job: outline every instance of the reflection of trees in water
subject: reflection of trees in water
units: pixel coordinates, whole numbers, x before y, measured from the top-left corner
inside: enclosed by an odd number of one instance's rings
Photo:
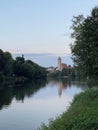
[[[8,88],[0,90],[0,110],[4,107],[6,107],[11,104],[12,99],[13,97],[12,92],[12,88]]]
[[[62,87],[64,88],[71,87],[71,80],[69,79],[48,79],[49,84],[52,86],[56,85],[54,84],[58,85],[58,83],[62,83]]]
[[[63,90],[69,88],[73,86],[78,87],[84,90],[85,88],[86,90],[87,86],[86,82],[82,81],[78,81],[74,80],[74,81],[71,79],[66,78],[68,79],[64,78],[61,78],[63,79],[56,79],[50,80],[52,79],[49,80],[48,78],[48,82],[50,82],[50,85],[53,86],[56,84],[56,85],[58,88],[58,94],[61,98],[62,92]]]
[[[4,86],[1,90],[0,88],[0,109],[2,109],[8,107],[11,103],[13,99],[14,98],[19,101],[22,101],[23,102],[26,97],[30,97],[36,93],[37,91],[46,86],[47,81],[45,79],[44,81],[42,80],[38,81],[34,82],[36,83],[32,82],[31,84],[31,82],[23,84],[23,85],[15,87],[4,88]],[[58,95],[61,96],[62,94],[62,90],[65,89],[69,88],[73,85],[77,86],[75,87],[81,87],[79,88],[85,89],[86,87],[86,83],[79,81],[72,81],[69,79],[54,79],[56,80],[52,79],[54,80],[48,80],[49,85],[52,87],[54,87],[56,84],[58,91]]]
[[[77,81],[72,81],[72,85],[75,85],[77,87],[83,89],[81,90],[86,90],[88,87],[87,82],[83,81],[79,81],[75,80]]]
[[[8,88],[4,88],[0,90],[0,110],[9,106],[11,103],[14,97],[15,98],[17,99],[15,100],[22,101],[23,102],[25,98],[25,97],[29,97],[33,95],[35,93],[40,89],[44,87],[45,87],[46,83],[46,80],[42,81],[44,80],[39,80],[41,81],[33,82],[31,84],[31,82],[23,84],[23,85],[15,87]]]

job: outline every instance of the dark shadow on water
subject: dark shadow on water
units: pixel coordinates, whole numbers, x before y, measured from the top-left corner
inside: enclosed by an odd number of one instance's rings
[[[47,81],[45,80],[41,80],[33,82],[28,82],[24,84],[17,86],[5,88],[4,86],[1,90],[0,88],[0,110],[3,110],[1,109],[6,108],[10,106],[13,99],[14,97],[17,101],[21,101],[24,102],[24,99],[33,95],[39,90],[44,87],[46,86]]]

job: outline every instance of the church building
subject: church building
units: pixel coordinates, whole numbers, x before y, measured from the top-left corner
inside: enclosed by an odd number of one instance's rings
[[[70,67],[66,65],[68,64],[62,63],[61,57],[59,57],[58,60],[58,66],[57,70],[62,71],[63,68],[68,68]]]

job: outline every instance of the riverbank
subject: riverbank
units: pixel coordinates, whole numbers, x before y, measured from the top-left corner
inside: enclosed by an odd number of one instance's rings
[[[93,89],[89,89],[84,92],[83,92],[75,97],[70,107],[67,112],[64,113],[59,117],[55,120],[49,122],[49,125],[47,126],[43,124],[41,128],[38,130],[98,130],[98,88],[91,88]]]

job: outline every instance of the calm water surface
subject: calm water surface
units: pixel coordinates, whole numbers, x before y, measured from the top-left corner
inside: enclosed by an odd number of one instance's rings
[[[42,83],[37,85],[33,84],[30,84],[21,88],[11,88],[4,90],[0,90],[0,130],[33,130],[38,128],[41,124],[41,123],[45,123],[48,124],[49,119],[53,118],[53,119],[57,116],[61,114],[65,111],[66,111],[72,100],[74,96],[82,91],[83,91],[84,85],[84,84],[73,82],[66,80],[60,81],[62,80],[56,81],[52,80],[47,83]]]

